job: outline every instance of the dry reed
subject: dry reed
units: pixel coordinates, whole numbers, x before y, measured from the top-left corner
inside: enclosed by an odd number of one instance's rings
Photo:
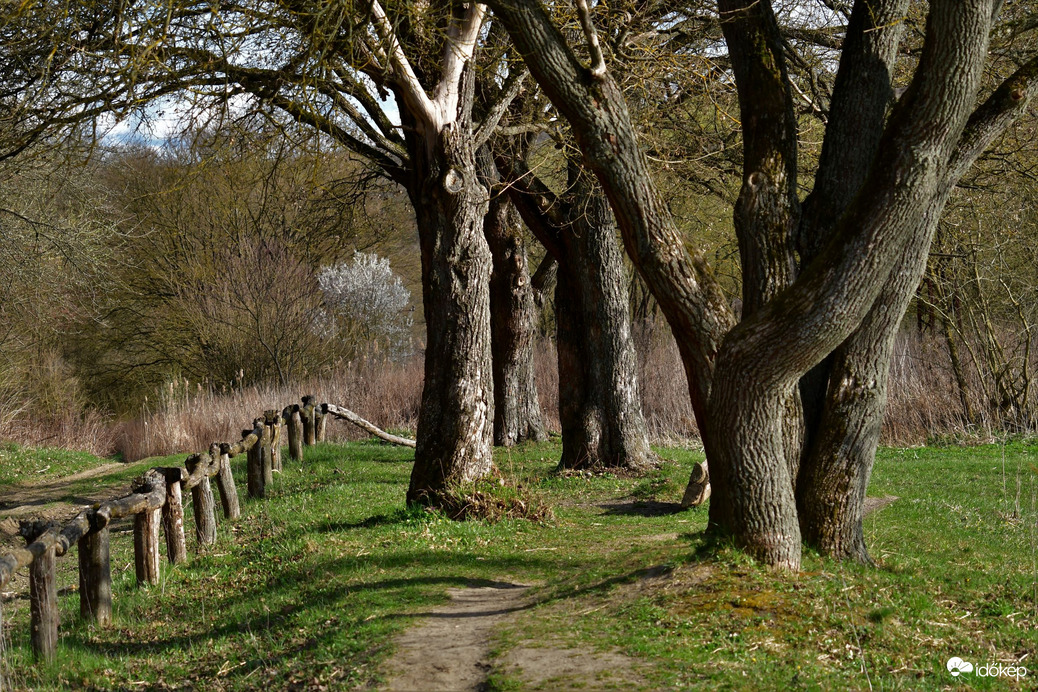
[[[413,432],[417,424],[423,376],[423,361],[418,357],[400,363],[376,358],[344,364],[329,376],[312,378],[286,386],[252,386],[217,392],[185,381],[169,383],[134,419],[115,423],[98,412],[65,412],[51,416],[27,415],[30,406],[7,400],[0,409],[0,438],[34,446],[64,447],[105,455],[118,450],[128,462],[149,456],[204,451],[211,442],[235,440],[262,411],[296,402],[306,393],[350,409],[383,428]],[[952,373],[946,346],[942,340],[908,331],[898,339],[891,365],[888,404],[882,434],[884,444],[913,445],[942,440],[979,441],[994,439],[1005,429],[990,403],[983,400],[983,383],[975,369],[968,372],[966,399],[980,415],[970,422],[964,413],[964,398]],[[687,382],[678,351],[668,330],[650,328],[636,330],[639,379],[645,417],[651,441],[664,444],[686,444],[697,441],[698,433],[688,396]],[[558,432],[558,376],[555,347],[550,340],[542,340],[535,350],[535,371],[546,428]],[[366,434],[343,422],[328,427],[330,440],[361,439]]]

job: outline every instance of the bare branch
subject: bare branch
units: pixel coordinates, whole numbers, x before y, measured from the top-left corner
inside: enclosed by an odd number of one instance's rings
[[[381,38],[385,43],[389,62],[396,72],[397,84],[401,87],[406,104],[416,118],[423,122],[434,126],[438,123],[437,108],[429,98],[413,70],[396,36],[395,30],[378,0],[372,0],[372,12],[375,28]]]
[[[503,116],[512,102],[520,92],[524,81],[529,72],[525,67],[511,73],[505,81],[495,102],[489,106],[486,116],[476,132],[474,148],[477,149],[488,141]]]
[[[593,78],[597,80],[604,79],[606,72],[606,66],[599,39],[590,15],[590,10],[586,0],[576,0],[576,6],[581,26],[586,38],[591,59],[590,72]]]
[[[439,111],[441,125],[448,122],[453,122],[457,115],[461,78],[465,66],[474,54],[479,32],[485,15],[486,6],[479,3],[470,3],[461,21],[453,21],[448,31],[441,77],[434,93],[434,101]]]

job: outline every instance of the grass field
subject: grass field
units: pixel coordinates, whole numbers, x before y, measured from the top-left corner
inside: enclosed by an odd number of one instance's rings
[[[839,564],[808,554],[802,575],[774,575],[730,548],[705,542],[706,509],[675,511],[696,452],[658,449],[667,462],[648,478],[553,474],[560,449],[552,443],[497,452],[504,485],[489,484],[490,491],[548,505],[554,515],[546,520],[457,521],[402,505],[413,451],[368,442],[310,448],[303,464],[288,463],[264,501],[246,502],[238,524],[221,524],[217,547],[174,569],[164,564],[162,582],[148,590],[135,588],[130,534],[112,536],[116,625],[102,630],[78,624],[78,595],[65,588],[58,661],[43,667],[29,662],[27,601],[19,598],[3,602],[4,682],[17,689],[338,689],[378,685],[396,634],[415,623],[415,616],[447,600],[447,588],[503,581],[530,585],[529,606],[514,612],[493,636],[494,661],[502,663],[516,646],[615,652],[629,659],[635,686],[647,689],[717,688],[900,689],[1032,689],[1038,676],[1038,447],[1022,443],[971,448],[881,449],[869,495],[896,495],[900,499],[866,519],[866,536],[879,568]],[[955,655],[973,663],[1034,667],[1023,680],[950,674],[944,664]],[[525,689],[525,683],[503,665],[494,665],[489,689]],[[0,489],[48,464],[21,449],[23,472],[0,475]],[[60,561],[59,588],[76,585],[74,555]],[[545,683],[543,689],[573,689],[589,681],[557,679]],[[148,462],[154,465],[183,461],[179,457]]]

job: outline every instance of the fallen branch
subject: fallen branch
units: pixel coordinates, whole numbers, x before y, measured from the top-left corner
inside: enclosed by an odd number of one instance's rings
[[[332,404],[327,404],[327,411],[337,417],[347,421],[384,440],[393,444],[414,448],[416,445],[415,441],[410,439],[399,437],[386,432],[349,410]]]

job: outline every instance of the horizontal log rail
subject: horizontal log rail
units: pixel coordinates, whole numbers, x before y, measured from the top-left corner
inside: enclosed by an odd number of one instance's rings
[[[415,448],[416,444],[415,440],[400,437],[386,432],[349,410],[332,404],[325,404],[324,406],[327,412],[339,418],[347,421],[386,441],[393,443],[393,444]]]
[[[176,563],[186,559],[182,496],[183,490],[192,492],[197,541],[200,548],[214,544],[216,533],[215,504],[209,478],[216,478],[225,518],[234,521],[240,514],[238,496],[229,460],[248,452],[250,497],[264,497],[263,486],[273,479],[272,471],[281,471],[281,425],[287,425],[291,459],[302,460],[302,446],[324,440],[328,413],[347,421],[386,441],[414,448],[414,441],[387,433],[347,409],[328,404],[316,404],[314,396],[304,396],[302,406],[294,403],[281,411],[269,410],[252,422],[253,428],[242,431],[242,437],[237,443],[213,443],[207,452],[188,455],[183,467],[154,467],[132,482],[130,493],[83,510],[62,526],[52,522],[23,521],[20,528],[27,545],[0,556],[0,589],[8,583],[18,570],[29,567],[33,654],[37,660],[53,660],[56,653],[58,610],[54,587],[57,558],[66,555],[73,544],[78,545],[80,580],[80,614],[104,626],[111,623],[111,576],[109,552],[109,524],[116,519],[134,517],[135,572],[139,584],[156,584],[159,580],[160,553],[159,528],[165,532],[168,562]],[[253,486],[254,479],[260,485],[256,491]]]

